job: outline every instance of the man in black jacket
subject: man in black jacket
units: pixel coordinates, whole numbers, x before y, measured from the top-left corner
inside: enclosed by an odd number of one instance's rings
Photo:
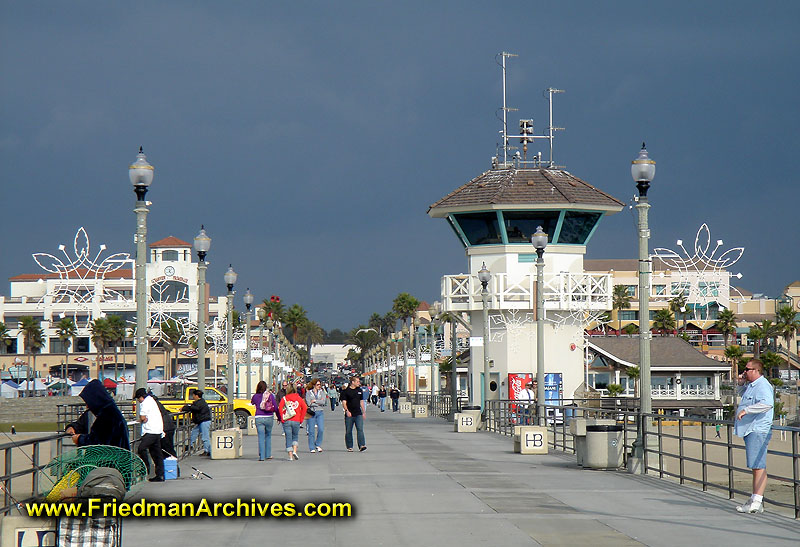
[[[151,396],[155,401],[162,416],[163,426],[165,436],[161,439],[161,448],[169,456],[177,457],[177,456],[174,446],[174,434],[176,429],[176,425],[171,413],[166,408],[156,396],[151,394]]]
[[[190,434],[190,446],[194,445],[197,439],[199,433],[201,436],[204,448],[204,453],[200,455],[211,456],[210,428],[211,424],[211,411],[207,403],[203,398],[203,392],[198,389],[192,390],[193,403],[182,407],[182,411],[190,411],[192,415],[192,421],[195,425]]]
[[[130,450],[127,423],[113,399],[99,380],[95,379],[88,383],[79,395],[86,404],[87,409],[76,422],[70,423],[66,428],[66,433],[70,434],[74,443],[78,446],[97,445],[108,445]],[[94,415],[94,422],[88,427],[90,413]]]

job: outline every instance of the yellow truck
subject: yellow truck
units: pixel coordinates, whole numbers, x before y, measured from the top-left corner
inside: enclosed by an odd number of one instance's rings
[[[179,412],[185,404],[191,404],[194,400],[191,395],[192,391],[197,388],[197,385],[185,384],[170,384],[159,399],[166,408],[171,412]],[[240,428],[246,428],[248,416],[255,415],[256,408],[247,399],[233,399],[233,405],[237,423]],[[210,406],[217,404],[224,404],[228,402],[227,396],[213,387],[205,386],[203,398],[207,401]]]

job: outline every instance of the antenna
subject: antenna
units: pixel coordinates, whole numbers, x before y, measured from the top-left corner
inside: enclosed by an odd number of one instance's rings
[[[503,104],[502,108],[503,114],[503,163],[506,164],[508,160],[507,153],[508,155],[508,142],[507,115],[508,111],[515,111],[518,109],[511,109],[507,108],[506,99],[506,58],[511,57],[518,57],[518,55],[506,52],[502,52],[497,56],[501,57],[502,77],[502,98]]]
[[[523,145],[523,154],[521,162],[519,156],[515,157],[517,166],[525,166],[529,164],[535,167],[542,167],[541,152],[533,156],[531,161],[527,161],[527,144],[537,139],[545,139],[549,141],[549,157],[548,168],[555,168],[553,157],[554,132],[564,130],[564,127],[554,127],[553,122],[553,94],[564,93],[564,90],[549,87],[545,91],[549,106],[549,122],[547,135],[534,135],[534,126],[533,119],[520,120],[520,135],[508,135],[507,113],[519,110],[507,106],[507,81],[506,58],[517,57],[519,55],[503,51],[496,56],[496,60],[502,71],[502,132],[502,163],[493,159],[493,166],[509,168],[509,161],[508,152],[515,147],[509,146],[509,139],[518,138]],[[499,157],[499,150],[497,156]]]
[[[558,93],[564,93],[564,90],[562,90],[551,88],[546,89],[548,93],[549,107],[549,125],[548,129],[549,133],[549,142],[550,150],[549,163],[551,168],[553,165],[553,142],[554,137],[553,132],[565,129],[561,127],[553,127],[553,94]]]

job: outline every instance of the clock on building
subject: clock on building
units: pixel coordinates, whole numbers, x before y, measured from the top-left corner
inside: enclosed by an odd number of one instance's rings
[[[164,273],[166,276],[170,276],[174,275],[175,271],[174,267],[170,266],[168,266],[164,269]]]

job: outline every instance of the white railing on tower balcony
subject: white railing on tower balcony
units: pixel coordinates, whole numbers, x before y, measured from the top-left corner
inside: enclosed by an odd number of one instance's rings
[[[544,274],[544,294],[545,308],[553,310],[611,310],[611,274],[567,273],[563,272],[556,274]],[[514,276],[509,273],[493,274],[488,286],[490,309],[534,309],[536,297],[535,290],[535,275],[527,274]],[[459,311],[477,310],[482,308],[481,285],[476,275],[461,274],[442,276],[442,295],[445,309]]]

